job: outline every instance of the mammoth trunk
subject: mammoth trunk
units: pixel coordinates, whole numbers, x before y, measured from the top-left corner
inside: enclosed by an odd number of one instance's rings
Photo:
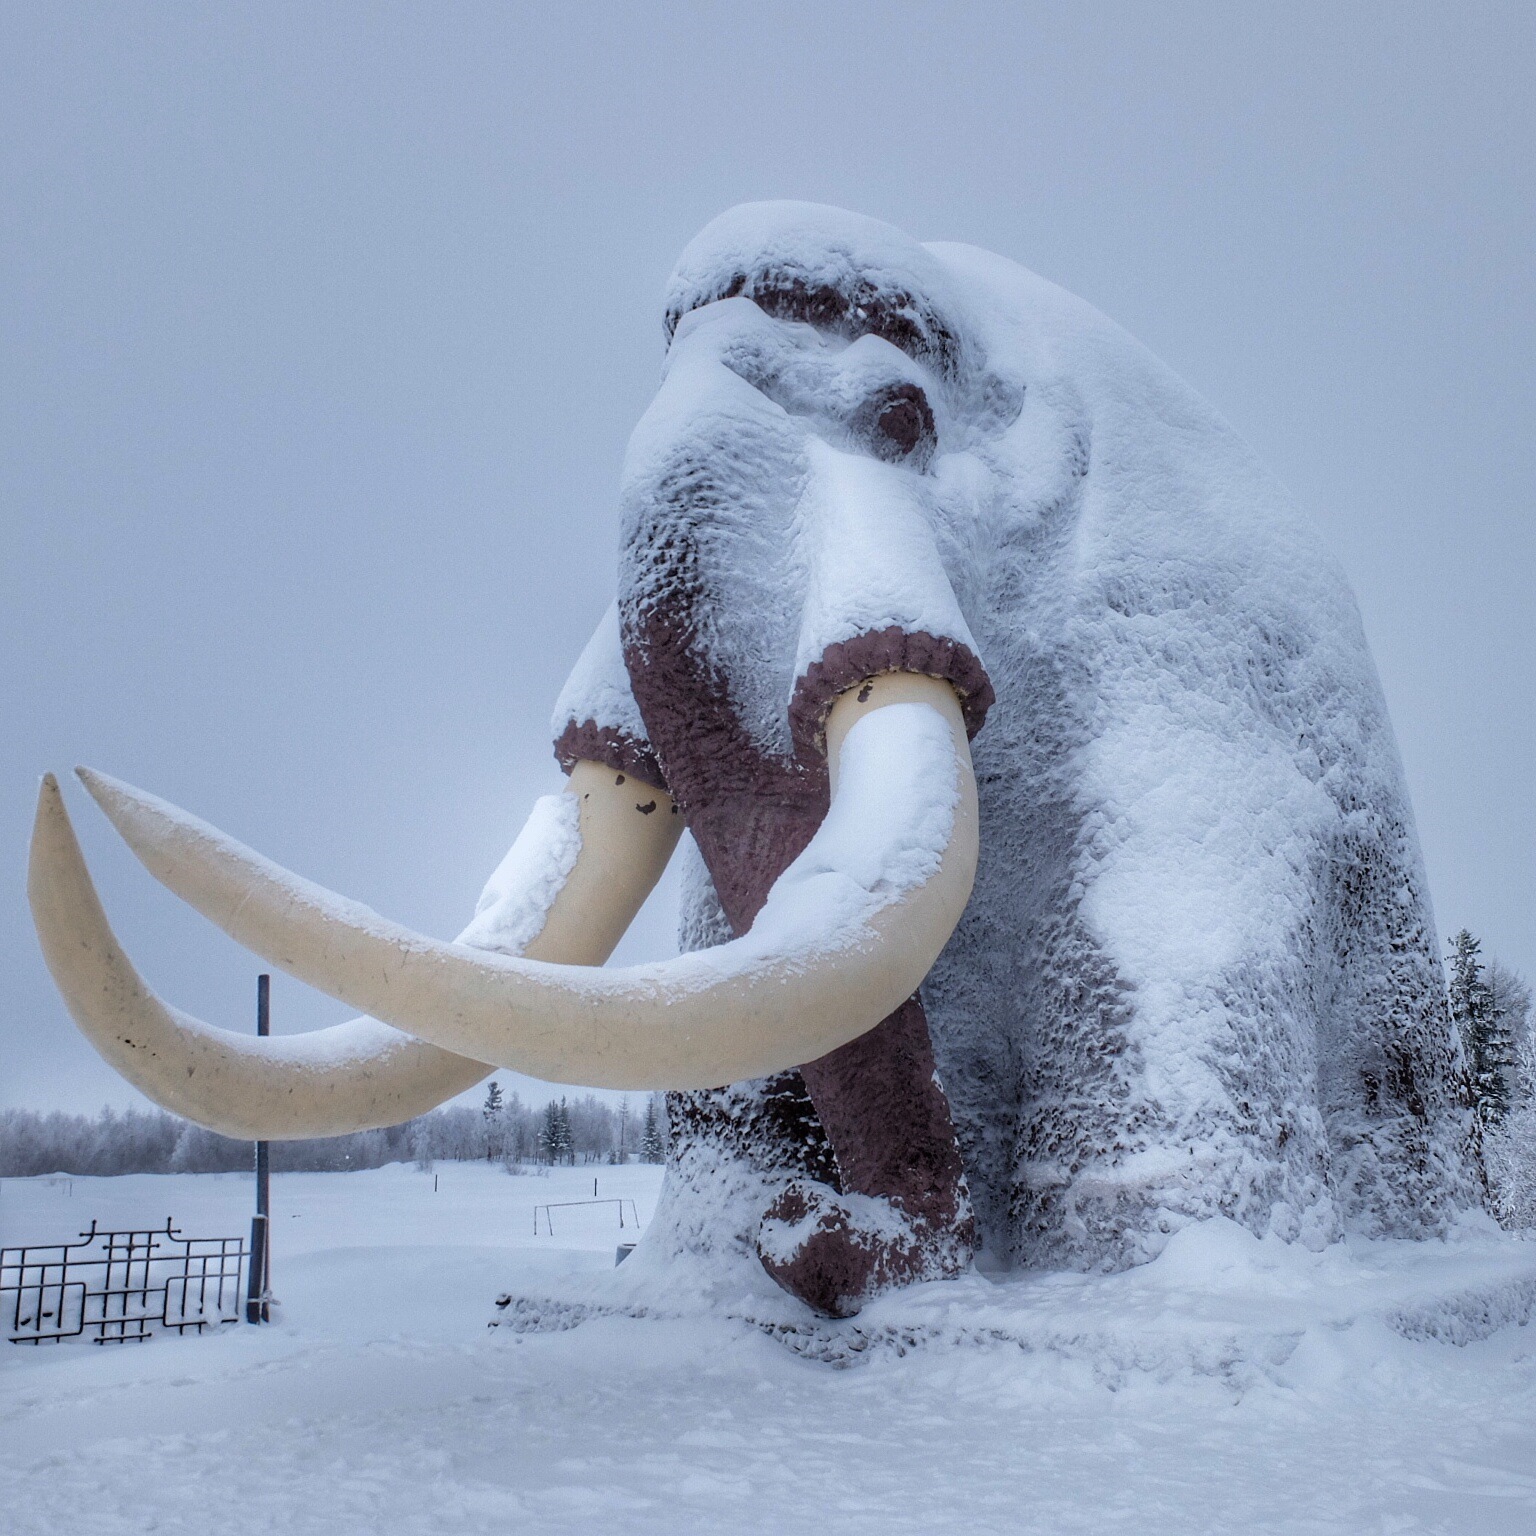
[[[774,1109],[768,1117],[751,1097],[725,1090],[674,1096],[670,1107],[675,1138],[695,1144],[725,1139],[743,1151],[752,1141],[799,1141],[803,1173],[784,1186],[765,1212],[758,1243],[762,1263],[783,1287],[824,1313],[846,1316],[872,1295],[893,1285],[957,1273],[971,1262],[974,1232],[959,1150],[947,1102],[938,1081],[921,1001],[914,995],[870,1032],[773,1083],[764,1096]],[[772,751],[753,738],[719,668],[701,641],[710,630],[697,608],[704,599],[693,540],[673,537],[664,544],[671,570],[662,601],[623,604],[624,655],[634,693],[667,784],[682,807],[732,935],[747,932],[777,878],[806,847],[828,811],[826,762],[811,754]],[[758,1154],[781,1163],[785,1153],[776,1147]]]

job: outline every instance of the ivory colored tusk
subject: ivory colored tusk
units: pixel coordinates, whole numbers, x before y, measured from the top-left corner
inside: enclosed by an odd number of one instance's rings
[[[213,1027],[167,1005],[143,982],[111,931],[78,845],[57,782],[50,773],[42,783],[32,845],[28,893],[45,958],[74,1019],[104,1058],[153,1100],[233,1138],[274,1140],[331,1135],[397,1123],[424,1112],[476,1083],[492,1069],[487,1063],[445,1050],[368,1017],[302,1035],[257,1039]],[[679,836],[679,822],[666,795],[594,763],[577,763],[565,791],[577,797],[581,850],[525,954],[584,966],[603,963],[659,876]],[[108,794],[112,782],[93,775],[93,793]],[[640,815],[637,805],[655,803],[655,811]]]
[[[417,935],[284,870],[169,804],[92,774],[86,785],[151,873],[245,946],[301,980],[445,1049],[552,1081],[630,1089],[709,1087],[779,1071],[819,1057],[870,1029],[916,990],[962,915],[974,879],[977,851],[975,784],[958,700],[945,682],[912,674],[887,674],[843,695],[832,708],[827,735],[834,790],[831,809],[810,845],[779,879],[750,933],[725,945],[653,965],[617,970],[580,969],[484,953]]]

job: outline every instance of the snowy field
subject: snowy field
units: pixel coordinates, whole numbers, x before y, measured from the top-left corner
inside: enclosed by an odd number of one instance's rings
[[[1450,1244],[1375,1244],[1317,1254],[1255,1241],[1221,1221],[1180,1235],[1157,1263],[1120,1277],[1043,1276],[997,1285],[979,1279],[881,1303],[863,1319],[864,1338],[887,1341],[844,1370],[807,1359],[738,1320],[602,1318],[561,1334],[486,1331],[497,1292],[590,1292],[621,1238],[614,1212],[555,1212],[555,1237],[533,1235],[533,1204],[589,1196],[633,1196],[643,1220],[655,1204],[660,1170],[596,1168],[519,1179],[480,1165],[438,1164],[438,1181],[406,1165],[353,1174],[285,1174],[274,1179],[276,1324],[120,1347],[1,1347],[0,1522],[9,1536],[64,1532],[374,1533],[585,1532],[913,1532],[1351,1533],[1536,1531],[1536,1328],[1524,1325],[1536,1287],[1536,1246],[1471,1228]],[[249,1223],[249,1177],[184,1176],[5,1181],[0,1188],[0,1242],[60,1240],[88,1225],[159,1225],[170,1214],[187,1233],[237,1234]]]

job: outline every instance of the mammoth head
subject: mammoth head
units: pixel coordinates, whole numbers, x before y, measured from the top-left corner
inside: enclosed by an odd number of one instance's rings
[[[824,725],[834,698],[871,676],[907,672],[948,681],[974,734],[993,696],[947,568],[956,560],[953,527],[975,524],[975,490],[958,451],[1009,424],[1022,398],[988,371],[940,265],[924,248],[876,222],[804,205],[769,204],[738,209],[708,227],[683,256],[668,297],[669,348],[661,390],[631,438],[622,478],[619,601],[623,669],[666,782],[685,810],[733,924],[746,927],[789,854],[798,852],[826,806]],[[780,848],[743,847],[754,836]]]
[[[938,259],[883,225],[801,205],[759,205],[717,220],[684,255],[669,291],[665,379],[631,442],[623,478],[619,599],[561,697],[556,751],[572,776],[566,794],[543,800],[487,888],[474,922],[451,944],[416,935],[281,869],[167,803],[82,769],[86,786],[154,876],[261,957],[370,1016],[314,1035],[255,1042],[189,1019],[154,996],[116,943],[92,888],[55,782],[45,780],[33,846],[30,895],[46,958],[77,1022],[114,1066],[166,1106],[234,1135],[305,1136],[394,1122],[443,1100],[498,1065],[554,1080],[632,1088],[713,1086],[810,1062],[871,1029],[914,992],[959,920],[975,876],[976,812],[967,737],[981,725],[992,693],[952,583],[956,526],[976,517],[977,482],[961,450],[999,434],[1018,413],[1023,392],[992,372]],[[738,938],[711,951],[624,971],[599,968],[666,863],[684,822],[694,831]]]
[[[988,372],[942,266],[924,248],[876,222],[819,208],[774,204],[739,209],[712,224],[684,254],[667,299],[669,350],[661,390],[631,439],[622,488],[620,603],[630,666],[682,661],[726,680],[740,722],[763,750],[787,751],[785,704],[830,647],[891,627],[972,645],[942,559],[945,530],[970,498],[952,474],[958,452],[1001,430],[1018,414],[1023,394]],[[973,664],[965,681],[972,693],[987,687]],[[800,709],[799,730],[815,711]]]

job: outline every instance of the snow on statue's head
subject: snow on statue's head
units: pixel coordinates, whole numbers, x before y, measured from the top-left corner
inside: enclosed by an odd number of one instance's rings
[[[1431,911],[1392,736],[1353,602],[1335,566],[1246,447],[1189,388],[1098,312],[1008,261],[962,245],[920,245],[882,223],[811,204],[771,203],[733,209],[687,247],[667,290],[664,382],[631,439],[622,482],[618,598],[560,697],[554,728],[573,793],[541,802],[457,946],[432,945],[291,878],[174,809],[96,775],[88,785],[156,875],[261,954],[380,1018],[261,1056],[160,1007],[110,943],[53,788],[40,815],[32,888],[46,951],[76,1016],[113,1062],[174,1108],[239,1132],[296,1135],[401,1117],[501,1064],[563,1080],[672,1089],[670,1167],[660,1210],[623,1284],[681,1272],[767,1276],[820,1311],[844,1315],[893,1284],[958,1274],[981,1246],[992,1264],[1120,1267],[1152,1257],[1181,1224],[1220,1213],[1260,1233],[1320,1244],[1345,1231],[1432,1233],[1473,1197]],[[681,958],[634,973],[581,970],[602,960],[669,854],[681,823],[691,832]],[[95,923],[110,954],[84,978],[71,939]],[[180,1063],[191,1051],[204,1069],[199,1094],[143,1057]]]

